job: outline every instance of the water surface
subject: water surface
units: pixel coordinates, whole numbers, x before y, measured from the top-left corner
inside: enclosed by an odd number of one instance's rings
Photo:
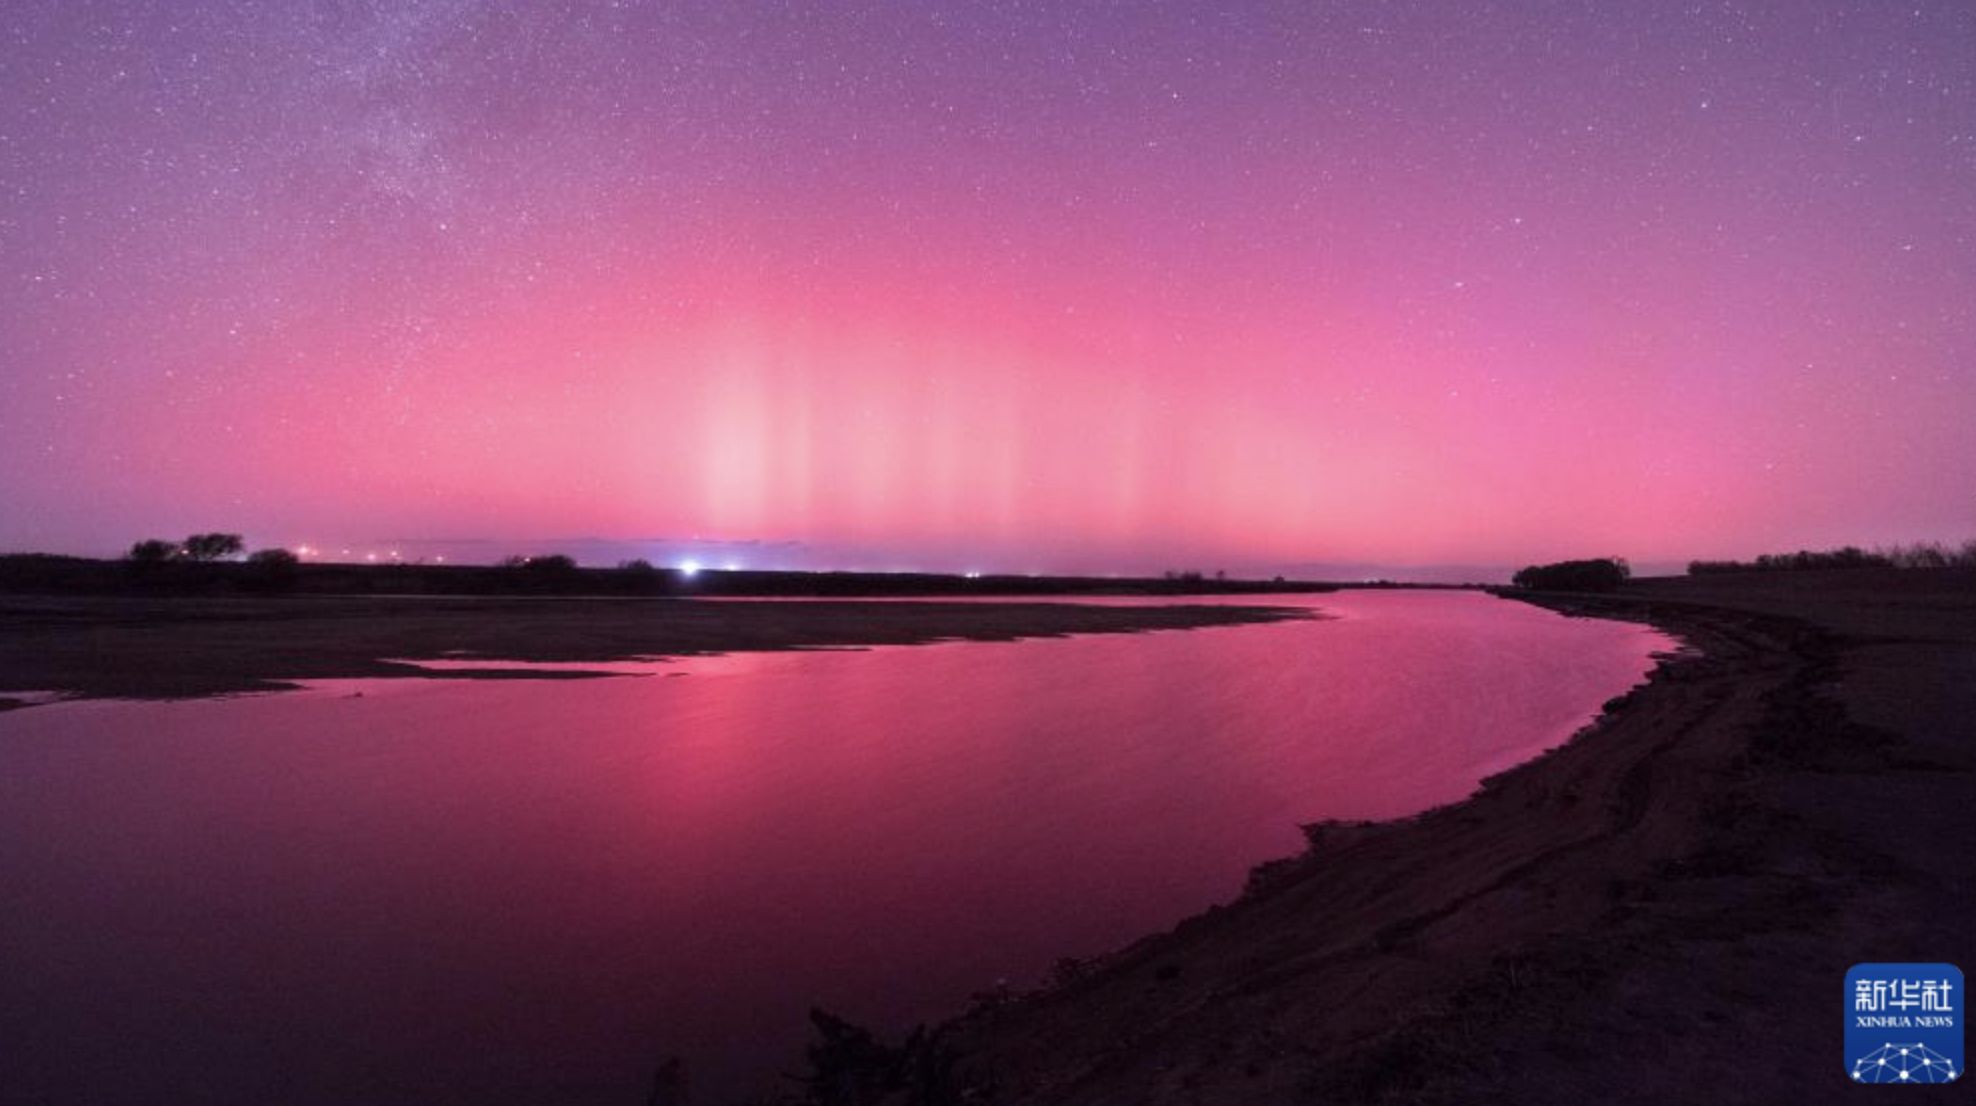
[[[1296,850],[1300,821],[1398,816],[1465,797],[1480,779],[1560,742],[1645,672],[1667,639],[1632,624],[1579,620],[1469,592],[1354,592],[1268,600],[1322,608],[1332,619],[1131,635],[715,657],[647,667],[669,675],[584,681],[343,681],[298,693],[191,703],[66,703],[0,715],[0,1055],[9,1058],[0,1102],[637,1103],[660,1056],[685,1055],[703,1101],[748,1084],[747,1074],[791,1063],[810,1003],[887,1027],[953,1012],[976,990],[1037,981],[1060,956],[1098,954],[1237,894],[1249,865]]]

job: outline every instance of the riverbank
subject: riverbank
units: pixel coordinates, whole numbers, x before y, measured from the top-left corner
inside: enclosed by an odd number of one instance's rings
[[[1394,823],[1312,827],[1304,855],[1258,868],[1247,896],[1094,962],[1066,967],[1052,987],[1025,996],[991,995],[934,1034],[935,1100],[1047,1103],[1824,1101],[1845,1092],[1839,1000],[1847,967],[1863,960],[1971,961],[1976,887],[1966,874],[1976,845],[1976,574],[1916,573],[1785,579],[1643,581],[1614,597],[1518,597],[1573,614],[1649,621],[1696,650],[1670,659],[1568,746],[1493,779],[1474,799]]]
[[[699,567],[657,567],[639,560],[615,567],[579,566],[565,557],[550,555],[498,564],[449,564],[390,560],[376,563],[287,560],[272,563],[176,560],[152,561],[112,560],[45,554],[0,554],[0,594],[133,597],[260,596],[625,596],[695,598],[715,596],[871,598],[892,597],[1178,596],[1326,592],[1340,585],[1310,581],[1235,579],[1182,571],[1155,577],[1054,576],[969,573],[813,571]]]
[[[1196,628],[1309,617],[1308,610],[1260,605],[1099,605],[1048,602],[796,601],[705,602],[681,599],[479,596],[324,596],[118,597],[0,595],[0,710],[27,706],[29,699],[8,692],[55,693],[58,697],[177,698],[293,688],[302,681],[336,678],[569,679],[603,676],[595,671],[450,667],[441,674],[403,661],[430,659],[582,663],[734,652],[914,644],[953,639],[999,641],[1046,636]]]

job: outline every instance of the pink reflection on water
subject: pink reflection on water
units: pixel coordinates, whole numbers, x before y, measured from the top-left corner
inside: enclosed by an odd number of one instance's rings
[[[1646,670],[1667,639],[1632,625],[1575,620],[1474,594],[1361,592],[1309,598],[1337,619],[1140,635],[690,659],[651,667],[688,677],[554,682],[369,681],[225,702],[66,704],[0,716],[0,1053],[27,1058],[15,1087],[63,1101],[631,1102],[661,1054],[687,1055],[708,1098],[792,1056],[810,1003],[889,1026],[946,1013],[999,979],[1032,982],[1059,956],[1099,953],[1235,894],[1249,865],[1296,849],[1300,821],[1401,815],[1465,796],[1480,778],[1560,741]]]

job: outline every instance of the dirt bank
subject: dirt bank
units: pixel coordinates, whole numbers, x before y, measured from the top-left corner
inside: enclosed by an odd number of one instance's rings
[[[1004,1103],[1505,1102],[1819,1102],[1855,1092],[1844,1077],[1839,999],[1847,967],[1863,960],[1972,960],[1976,890],[1966,873],[1976,837],[1975,681],[1976,610],[1970,577],[1944,575],[1878,593],[1864,577],[1817,589],[1800,582],[1689,594],[1680,583],[1647,583],[1620,598],[1544,601],[1568,612],[1651,621],[1701,651],[1671,660],[1571,745],[1495,779],[1474,799],[1393,824],[1315,828],[1305,855],[1259,869],[1248,897],[1065,974],[1060,985],[1027,997],[986,1000],[937,1034],[953,1065],[937,1097]]]

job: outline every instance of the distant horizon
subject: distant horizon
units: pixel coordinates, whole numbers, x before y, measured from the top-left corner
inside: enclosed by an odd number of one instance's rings
[[[381,564],[493,565],[510,556],[569,555],[584,568],[608,568],[640,558],[660,568],[726,571],[968,575],[1157,578],[1169,572],[1227,573],[1230,578],[1265,580],[1280,576],[1287,580],[1366,581],[1381,579],[1425,583],[1505,582],[1518,565],[1406,565],[1308,562],[1280,565],[1177,562],[1151,566],[1130,562],[1117,565],[1089,564],[1019,568],[962,561],[925,561],[876,553],[839,559],[780,551],[762,557],[761,548],[802,543],[701,542],[688,543],[626,539],[503,540],[477,539],[404,539],[346,543],[248,542],[248,550],[263,548],[307,549],[305,562],[356,565]],[[124,557],[129,543],[121,548],[3,549],[0,554],[42,554],[112,560]]]
[[[376,539],[356,542],[258,541],[245,532],[246,550],[277,547],[300,552],[309,563],[361,565],[374,564],[494,565],[511,556],[568,555],[584,568],[609,568],[641,558],[658,568],[683,570],[896,574],[1157,578],[1169,573],[1197,572],[1209,577],[1223,571],[1231,579],[1325,582],[1504,583],[1521,567],[1563,560],[1611,556],[1626,559],[1636,576],[1679,576],[1696,560],[1746,560],[1760,555],[1853,546],[1871,551],[1930,541],[1956,547],[1968,539],[1913,539],[1885,542],[1844,541],[1812,545],[1789,545],[1704,557],[1641,559],[1620,550],[1578,550],[1496,564],[1463,564],[1308,560],[1282,563],[1123,560],[1118,563],[1047,564],[1016,567],[984,561],[921,559],[878,551],[836,550],[799,541],[582,537],[514,540],[486,537]],[[0,547],[0,554],[46,554],[117,560],[129,550],[128,542],[116,548],[33,549]],[[176,542],[184,534],[145,535]]]

